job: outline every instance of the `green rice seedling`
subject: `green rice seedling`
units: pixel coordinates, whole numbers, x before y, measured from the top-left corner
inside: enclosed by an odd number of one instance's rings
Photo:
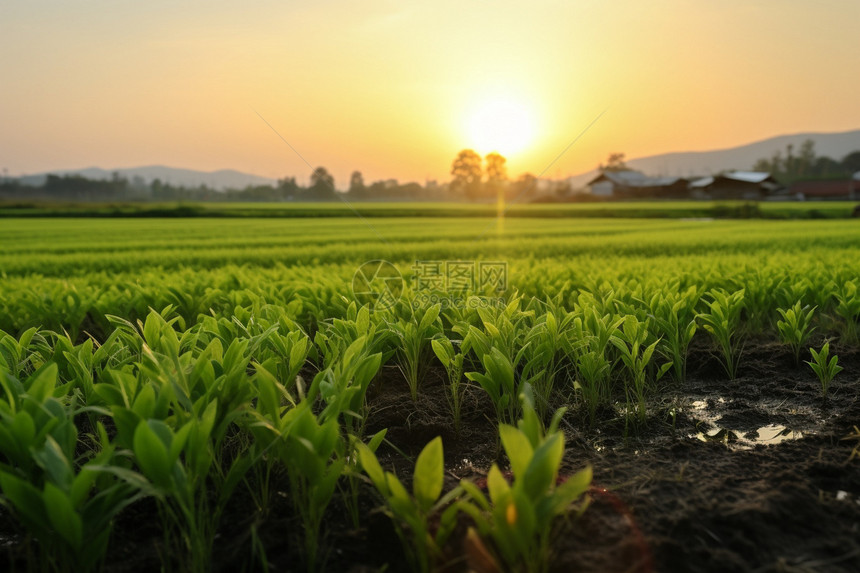
[[[322,360],[322,368],[328,368],[335,364],[358,338],[362,338],[367,349],[372,352],[383,352],[384,364],[395,351],[387,349],[394,334],[386,327],[381,328],[379,323],[382,319],[382,313],[370,313],[369,308],[365,306],[358,308],[354,302],[348,306],[345,319],[335,318],[328,322],[319,323],[319,328],[314,337],[314,342],[320,353]]]
[[[442,440],[438,437],[427,444],[417,458],[413,474],[412,492],[410,493],[395,474],[383,470],[371,448],[361,443],[356,444],[361,465],[373,485],[383,498],[386,512],[391,518],[402,543],[411,570],[426,573],[433,570],[442,554],[442,548],[456,525],[458,506],[450,503],[462,493],[458,487],[442,497],[444,481],[444,456]]]
[[[578,307],[577,313],[582,317],[582,328],[577,327],[572,334],[576,339],[583,340],[588,340],[588,348],[600,354],[606,354],[610,344],[610,340],[624,321],[624,317],[620,317],[608,314],[600,314],[596,307]]]
[[[448,380],[448,389],[446,395],[454,426],[455,431],[459,436],[461,420],[461,411],[464,394],[464,389],[462,382],[464,367],[463,363],[464,359],[463,353],[455,350],[453,341],[441,334],[432,340],[431,345],[434,353],[445,369]]]
[[[844,369],[838,365],[838,357],[835,355],[831,357],[829,355],[830,349],[828,340],[823,346],[820,351],[816,351],[813,347],[809,349],[812,356],[812,361],[807,361],[817,376],[820,382],[823,397],[827,396],[830,383],[835,376]]]
[[[660,336],[658,347],[659,352],[672,362],[675,380],[682,384],[686,378],[686,364],[688,347],[697,329],[695,313],[695,305],[698,300],[698,289],[692,286],[683,293],[656,293],[650,300],[648,304],[650,311],[649,316],[656,331]]]
[[[361,472],[358,449],[356,445],[359,441],[357,437],[349,435],[348,440],[348,452],[345,458],[345,465],[343,473],[346,479],[339,482],[343,500],[349,512],[353,527],[357,530],[360,526],[362,511],[359,498],[361,489]],[[383,429],[376,433],[367,443],[368,448],[375,453],[385,437],[388,429]]]
[[[123,509],[143,495],[135,485],[101,470],[112,464],[115,449],[109,443],[104,427],[99,423],[98,430],[103,448],[98,454],[77,468],[72,460],[75,451],[63,451],[63,447],[49,435],[41,448],[32,450],[33,459],[41,469],[41,475],[36,478],[14,469],[0,470],[1,501],[10,508],[26,529],[27,533],[38,541],[39,569],[53,571],[97,571],[106,555],[114,517]]]
[[[139,423],[132,438],[134,459],[148,487],[158,501],[159,512],[164,525],[165,547],[169,554],[177,556],[182,569],[190,571],[207,571],[211,568],[212,549],[220,517],[228,500],[249,469],[251,460],[245,451],[234,454],[228,466],[219,459],[224,436],[216,435],[217,401],[212,400],[199,418],[191,419],[175,431],[164,421],[155,419],[143,420]],[[120,478],[128,479],[128,472],[108,467]]]
[[[608,401],[610,364],[605,357],[593,350],[576,355],[575,363],[577,376],[574,386],[581,396],[587,410],[589,426],[594,427],[598,407]]]
[[[746,314],[745,331],[749,333],[762,333],[766,327],[772,325],[771,318],[775,301],[774,295],[779,292],[788,277],[783,272],[775,273],[771,267],[756,266],[746,269],[747,277],[743,282],[744,294],[744,310]]]
[[[116,442],[131,451],[140,472],[152,486],[165,527],[165,545],[185,569],[204,570],[209,566],[212,545],[223,508],[251,465],[249,451],[244,446],[224,457],[226,440],[235,432],[237,421],[244,416],[255,390],[248,377],[251,346],[258,347],[263,338],[233,339],[225,349],[221,340],[204,332],[197,326],[180,333],[160,314],[151,312],[141,327],[143,338],[137,370],[108,370],[106,382],[95,384],[94,391],[108,404],[117,429]]]
[[[74,452],[79,436],[74,422],[75,402],[68,399],[69,385],[58,386],[58,369],[56,364],[50,363],[44,365],[23,381],[0,369],[0,387],[3,393],[0,403],[0,468],[16,475],[34,479],[40,472],[39,466],[32,453],[42,449],[47,439],[52,439],[65,452]]]
[[[45,362],[45,355],[40,349],[48,348],[48,344],[44,336],[36,327],[25,330],[18,338],[0,330],[0,370],[4,370],[14,377],[18,378],[25,377],[34,371]]]
[[[22,382],[0,367],[0,387],[4,391],[0,403],[0,486],[3,501],[10,507],[32,537],[39,541],[40,569],[60,571],[95,571],[105,554],[113,517],[133,499],[136,487],[99,473],[98,468],[113,459],[114,446],[110,444],[103,426],[99,423],[94,426],[100,439],[98,454],[77,468],[75,461],[79,438],[74,417],[96,409],[86,405],[79,407],[77,397],[70,396],[71,384],[58,385],[58,369],[55,363],[47,363]]]
[[[431,339],[443,330],[439,316],[441,309],[440,303],[428,308],[416,310],[409,306],[411,316],[399,319],[389,324],[389,328],[397,338],[396,357],[398,366],[408,385],[413,402],[417,402],[419,386],[427,359],[427,351]]]
[[[799,276],[782,284],[778,292],[775,293],[777,301],[778,307],[788,309],[799,301],[803,307],[805,301],[810,300],[818,287],[814,285],[808,276]],[[832,293],[832,289],[826,289],[827,296],[830,297]]]
[[[278,327],[274,330],[268,329],[259,335],[265,339],[258,349],[249,348],[249,352],[258,355],[253,364],[257,371],[264,370],[283,384],[285,389],[291,391],[296,388],[297,378],[300,372],[305,365],[313,349],[311,341],[303,331],[297,329],[282,333]]]
[[[304,542],[304,549],[308,571],[324,570],[325,555],[321,527],[324,515],[334,493],[345,466],[344,445],[339,433],[340,426],[336,417],[320,422],[311,410],[310,402],[304,402],[286,414],[288,432],[281,437],[275,449],[284,465],[290,484],[291,500],[302,520],[301,536]]]
[[[852,281],[845,281],[836,296],[838,302],[835,311],[844,321],[842,339],[847,343],[858,343],[858,335],[857,326],[860,319],[860,296],[856,283]]]
[[[783,318],[777,322],[777,325],[782,342],[790,346],[794,357],[795,365],[800,365],[800,354],[809,337],[816,328],[810,328],[813,315],[817,307],[801,306],[801,301],[796,301],[793,306],[787,309],[778,308],[778,311]]]
[[[518,364],[516,357],[523,345],[522,338],[528,330],[526,325],[534,316],[534,312],[521,310],[522,295],[512,297],[505,308],[491,307],[477,309],[482,328],[470,326],[467,331],[459,331],[463,336],[463,353],[473,351],[480,362],[492,348],[497,348],[506,355],[513,364]]]
[[[271,372],[258,366],[252,380],[255,390],[256,399],[246,418],[238,421],[241,428],[254,438],[249,445],[249,457],[254,461],[249,470],[254,479],[247,479],[249,490],[255,501],[257,511],[264,516],[270,509],[271,479],[278,466],[278,457],[271,452],[274,442],[287,432],[284,414],[296,406],[298,401]],[[303,387],[299,384],[298,391],[303,392]]]
[[[557,518],[568,513],[573,503],[582,498],[590,485],[592,476],[591,468],[587,467],[559,483],[558,475],[564,452],[564,435],[557,429],[564,410],[557,411],[548,428],[544,429],[535,411],[530,387],[526,386],[522,398],[523,416],[516,427],[504,424],[499,426],[501,440],[511,465],[513,483],[509,484],[496,464],[491,467],[487,480],[489,498],[472,482],[463,479],[461,486],[469,497],[456,505],[472,517],[483,539],[492,539],[492,550],[486,553],[496,561],[497,570],[504,570],[497,563],[503,562],[507,571],[543,572],[549,569],[551,555],[553,526]]]
[[[627,316],[622,324],[621,330],[610,338],[610,342],[618,349],[622,363],[626,366],[629,375],[625,380],[625,393],[627,404],[627,414],[631,413],[631,405],[635,401],[639,423],[644,423],[647,416],[646,407],[647,371],[658,342],[647,343],[649,339],[648,322],[641,322],[634,316]],[[659,380],[672,365],[671,361],[660,366],[656,372],[655,380]]]
[[[577,305],[574,311],[575,316],[562,342],[564,353],[571,358],[576,369],[576,377],[574,387],[583,401],[589,414],[589,424],[593,426],[598,408],[601,404],[608,404],[611,398],[610,385],[611,361],[606,357],[610,339],[623,321],[623,318],[614,318],[609,315],[600,316],[595,307],[582,307]]]
[[[723,357],[724,367],[730,379],[734,380],[736,376],[741,348],[739,338],[736,336],[744,303],[744,289],[739,290],[730,294],[724,290],[716,289],[707,293],[711,300],[707,301],[709,312],[697,314],[697,317],[705,330],[709,332],[717,345]]]
[[[470,380],[477,383],[489,396],[492,401],[498,421],[512,421],[516,419],[518,407],[516,401],[518,390],[514,366],[509,357],[497,348],[493,346],[483,357],[482,361],[484,368],[484,372],[467,372],[466,377]]]
[[[367,416],[366,407],[366,395],[369,386],[382,364],[382,352],[371,353],[367,337],[362,336],[354,340],[344,352],[341,359],[315,376],[308,393],[308,400],[322,399],[326,404],[323,414],[323,419],[343,418],[343,425],[347,432],[358,437],[362,436]]]
[[[525,336],[523,344],[524,351],[521,378],[533,386],[538,414],[543,418],[547,416],[550,408],[555,382],[560,373],[562,365],[559,357],[565,346],[566,332],[575,318],[572,313],[564,313],[559,320],[554,312],[548,311],[537,319],[535,323]]]

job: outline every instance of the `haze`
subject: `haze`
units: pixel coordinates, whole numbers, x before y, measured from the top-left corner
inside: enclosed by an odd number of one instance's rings
[[[452,158],[464,146],[486,154],[494,144],[475,134],[475,118],[501,100],[529,121],[518,129],[529,136],[527,145],[509,145],[509,173],[539,173],[602,112],[606,112],[545,175],[559,177],[592,169],[613,150],[635,157],[673,151],[728,147],[779,134],[803,131],[840,131],[860,127],[857,23],[860,19],[860,2],[839,0],[812,3],[800,0],[728,1],[503,2],[257,2],[245,5],[220,1],[80,2],[4,0],[0,7],[0,166],[12,175],[95,165],[107,168],[159,164],[203,170],[231,168],[270,177],[307,176],[311,170],[257,115],[264,117],[311,165],[328,167],[341,187],[353,169],[362,170],[366,179],[447,180]]]

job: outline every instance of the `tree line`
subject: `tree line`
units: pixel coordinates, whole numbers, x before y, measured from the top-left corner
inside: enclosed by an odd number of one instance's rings
[[[784,151],[778,150],[769,158],[761,158],[753,166],[754,171],[769,172],[778,180],[785,184],[789,184],[800,180],[821,179],[848,179],[855,173],[860,172],[860,150],[851,152],[838,161],[830,157],[817,155],[815,149],[815,142],[807,138],[796,151],[792,144],[787,144]]]
[[[313,202],[336,201],[340,199],[366,201],[409,200],[432,201],[481,200],[495,198],[499,193],[526,198],[535,195],[537,178],[528,173],[513,181],[508,180],[505,157],[497,153],[492,153],[483,158],[474,151],[467,148],[456,155],[451,168],[452,180],[448,183],[428,182],[424,185],[414,182],[401,183],[394,179],[382,180],[366,183],[360,170],[352,172],[346,192],[337,191],[334,176],[324,167],[318,167],[311,173],[308,185],[301,186],[294,177],[286,177],[277,181],[274,185],[254,185],[239,189],[219,190],[206,185],[192,186],[177,185],[157,179],[148,182],[138,176],[127,178],[115,172],[109,180],[90,179],[80,175],[48,175],[41,185],[24,184],[16,178],[0,177],[0,200],[13,201],[45,200],[61,202],[92,201],[96,202],[127,201],[304,201]]]

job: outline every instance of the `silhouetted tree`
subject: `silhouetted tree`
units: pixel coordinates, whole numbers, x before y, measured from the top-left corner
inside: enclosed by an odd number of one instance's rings
[[[506,160],[502,155],[496,152],[492,152],[485,156],[486,168],[485,166],[486,177],[485,192],[488,197],[497,197],[499,193],[503,193],[507,183]]]
[[[459,152],[452,165],[451,174],[453,177],[451,185],[455,190],[462,193],[471,198],[475,198],[480,196],[482,175],[482,159],[474,150],[466,149]]]
[[[506,163],[506,158],[496,152],[493,152],[486,155],[485,157],[487,181],[493,183],[500,183],[507,180]]]
[[[532,197],[536,194],[537,188],[537,177],[530,173],[526,173],[518,177],[511,186],[511,196],[514,198],[527,198]]]
[[[359,171],[354,171],[351,175],[350,179],[349,190],[350,194],[355,193],[360,194],[364,190],[365,186],[362,173]]]
[[[602,164],[598,165],[598,170],[602,172],[622,171],[629,170],[625,162],[625,153],[611,153],[608,158],[606,165]]]
[[[315,169],[311,175],[310,180],[310,188],[323,187],[327,187],[334,191],[334,178],[324,167],[320,166]]]
[[[279,199],[286,200],[291,200],[300,194],[301,190],[294,177],[286,177],[283,179],[278,180],[277,187],[277,194]]]
[[[860,151],[855,151],[845,156],[842,160],[841,164],[848,172],[853,173],[860,171]]]
[[[334,184],[335,184],[333,176],[323,167],[318,167],[312,173],[310,179],[310,187],[301,194],[301,197],[306,200],[317,201],[325,201],[337,198]]]
[[[787,144],[784,155],[780,150],[775,151],[770,159],[762,158],[755,162],[752,169],[769,173],[786,184],[802,179],[815,178],[843,178],[860,169],[860,150],[848,155],[840,162],[826,156],[816,156],[814,140],[807,139],[800,146],[799,154],[795,156],[793,145]],[[849,159],[853,156],[854,163]]]

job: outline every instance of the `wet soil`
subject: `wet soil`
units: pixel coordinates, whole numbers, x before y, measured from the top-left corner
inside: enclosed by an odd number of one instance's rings
[[[646,573],[660,571],[719,572],[860,572],[860,457],[850,458],[860,441],[845,438],[860,424],[860,351],[856,348],[834,346],[844,370],[831,384],[828,398],[822,398],[818,379],[805,363],[795,367],[792,356],[779,344],[747,343],[736,379],[730,381],[706,343],[697,341],[688,358],[688,381],[682,386],[667,381],[654,395],[645,425],[626,425],[616,409],[601,412],[595,428],[587,428],[574,403],[562,422],[567,441],[563,473],[570,474],[590,463],[595,471],[590,506],[581,517],[560,523],[553,540],[552,572]],[[506,463],[498,442],[492,406],[478,388],[467,390],[460,433],[454,431],[445,397],[444,371],[428,368],[417,404],[412,402],[406,385],[396,368],[387,365],[370,390],[367,435],[387,427],[387,441],[378,452],[381,463],[408,483],[415,455],[437,434],[443,437],[446,460],[446,489],[455,487],[461,477],[480,481],[493,462]],[[272,572],[305,570],[298,539],[303,527],[289,504],[285,476],[274,475],[270,509],[264,516],[254,511],[251,497],[240,488],[223,516],[214,551],[214,571],[260,571],[264,561]],[[360,496],[361,526],[354,527],[337,495],[326,516],[327,571],[408,571],[398,538],[372,490],[364,485]],[[145,500],[129,508],[118,519],[105,571],[120,573],[158,570],[163,539],[153,501]],[[462,546],[464,523],[447,547],[448,571],[467,571]],[[16,539],[4,517],[2,545],[12,552]]]

